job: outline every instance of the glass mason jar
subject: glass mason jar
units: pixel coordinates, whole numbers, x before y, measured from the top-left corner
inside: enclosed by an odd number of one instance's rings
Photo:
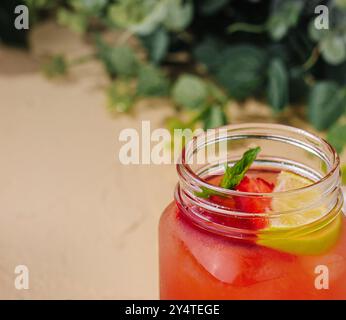
[[[340,178],[339,158],[334,149],[324,140],[303,130],[283,125],[269,124],[242,124],[223,127],[212,133],[205,133],[194,138],[186,145],[177,168],[179,180],[175,193],[175,200],[165,210],[161,216],[159,230],[160,279],[160,299],[346,299],[346,248],[345,217],[342,212],[343,201]],[[254,193],[223,189],[212,181],[223,174],[225,163],[230,165],[241,158],[244,152],[253,146],[261,146],[261,152],[251,167],[248,175],[258,175],[274,182],[283,171],[286,180],[295,177],[291,182],[291,188],[281,190],[278,186],[270,193]],[[263,212],[249,212],[233,205],[234,200],[244,200],[249,201],[269,201],[270,209]],[[207,199],[198,196],[198,192],[205,188],[214,191],[217,196]],[[204,161],[190,161],[202,154],[208,154],[211,146],[215,150],[212,157],[201,157]],[[311,182],[302,186],[298,183],[300,179]]]

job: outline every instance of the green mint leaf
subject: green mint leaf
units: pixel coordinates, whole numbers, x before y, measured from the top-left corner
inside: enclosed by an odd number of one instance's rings
[[[199,188],[203,191],[199,192],[195,192],[195,195],[201,198],[203,198],[208,199],[210,196],[215,195],[222,195],[222,194],[218,192],[202,186],[202,187]]]
[[[235,166],[229,167],[226,163],[225,173],[221,182],[220,187],[227,189],[234,189],[241,181],[244,177],[245,174],[248,170],[256,158],[261,149],[260,147],[256,147],[245,152],[242,158],[233,165]]]
[[[225,173],[222,180],[221,179],[220,187],[227,189],[234,189],[241,181],[261,150],[259,146],[248,150],[243,154],[242,158],[238,161],[230,168],[226,163],[225,168]],[[206,199],[213,195],[218,195],[222,196],[222,194],[218,192],[208,188],[202,186],[200,192],[193,193],[198,197]]]
[[[343,150],[346,145],[346,124],[334,124],[329,130],[327,134],[327,139],[334,147],[339,154],[341,154]]]

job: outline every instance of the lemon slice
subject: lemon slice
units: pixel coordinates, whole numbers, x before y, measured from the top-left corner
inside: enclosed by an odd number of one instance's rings
[[[303,235],[287,233],[275,234],[277,230],[273,230],[269,233],[264,233],[259,236],[257,243],[263,246],[289,253],[297,255],[320,255],[328,252],[335,244],[338,240],[340,236],[342,228],[342,215],[338,214],[334,219],[325,223],[315,230],[311,227],[311,232],[304,233]]]
[[[287,171],[281,171],[277,179],[276,187],[275,187],[274,191],[279,192],[284,191],[295,190],[312,184],[314,182],[309,179],[291,172]]]
[[[311,223],[322,217],[327,211],[323,206],[304,211],[305,212],[298,211],[298,209],[318,201],[319,195],[317,191],[302,191],[293,195],[289,195],[286,197],[274,197],[272,201],[272,210],[276,213],[284,213],[279,217],[271,220],[271,227],[286,228],[295,227]],[[295,190],[311,185],[313,183],[311,180],[288,171],[282,171],[277,178],[277,183],[274,192],[279,192]]]
[[[341,233],[342,221],[341,214],[333,215],[333,218],[324,219],[323,216],[327,214],[328,210],[323,206],[316,207],[302,212],[299,208],[313,204],[319,197],[318,191],[302,191],[286,197],[274,197],[272,201],[272,210],[276,213],[280,212],[281,214],[271,220],[270,226],[261,232],[258,237],[257,243],[264,246],[290,253],[300,255],[318,255],[327,252],[337,241]],[[312,181],[308,179],[287,171],[282,171],[278,177],[275,192],[299,189],[312,184]],[[321,218],[324,222],[318,222]]]

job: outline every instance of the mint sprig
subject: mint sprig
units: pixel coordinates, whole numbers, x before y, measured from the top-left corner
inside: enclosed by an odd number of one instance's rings
[[[226,189],[234,189],[242,180],[252,164],[261,150],[260,146],[248,150],[243,154],[242,158],[238,161],[231,167],[228,166],[228,164],[225,164],[225,172],[223,177],[220,183],[220,187]],[[201,187],[202,192],[195,192],[195,195],[202,198],[208,198],[213,195],[220,195],[220,193],[210,189],[206,187]]]
[[[202,186],[202,187],[199,188],[203,191],[199,192],[194,192],[195,195],[201,198],[203,198],[207,199],[211,196],[214,195],[218,195],[222,196],[222,194],[218,192]]]
[[[230,167],[226,163],[225,168],[225,173],[222,180],[221,179],[220,187],[227,189],[234,189],[241,181],[244,178],[245,174],[248,170],[256,158],[261,149],[257,146],[256,148],[250,149],[244,153],[241,159],[234,164],[234,166]]]

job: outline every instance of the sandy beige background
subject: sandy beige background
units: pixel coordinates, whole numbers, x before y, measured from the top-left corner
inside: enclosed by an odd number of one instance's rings
[[[90,50],[79,38],[62,29],[47,25],[34,32],[32,42],[32,51],[31,55],[16,50],[0,48],[0,250],[0,298],[158,298],[157,238],[157,223],[161,212],[171,199],[176,180],[174,166],[124,166],[119,164],[118,153],[121,144],[117,141],[120,130],[129,127],[139,128],[139,120],[151,120],[153,128],[162,126],[162,119],[171,111],[168,107],[158,108],[159,101],[147,102],[137,108],[136,118],[128,116],[112,118],[106,108],[104,88],[108,81],[101,65],[97,61],[77,68],[66,79],[49,81],[39,71],[39,59],[42,54],[53,52],[64,52],[71,56],[81,54]],[[14,288],[14,267],[20,264],[28,265],[30,272],[30,290],[20,292]]]
[[[48,81],[41,73],[39,68],[42,56],[51,53],[65,53],[69,57],[79,56],[92,50],[81,38],[50,23],[38,28],[32,32],[31,53],[0,47],[0,274],[0,298],[81,299],[85,298],[128,299],[158,299],[157,225],[160,213],[171,200],[177,178],[174,166],[122,166],[118,160],[118,152],[121,145],[117,138],[121,129],[129,127],[140,128],[140,120],[151,120],[152,127],[162,127],[164,118],[172,112],[165,101],[149,100],[139,104],[135,116],[121,116],[114,119],[106,109],[105,87],[109,81],[101,65],[96,61],[75,68],[66,79]],[[230,108],[233,122],[246,121],[270,121],[293,122],[288,113],[279,119],[272,119],[268,109],[255,103],[250,103],[243,109],[234,105]],[[30,272],[30,290],[19,291],[14,288],[14,267],[21,264],[28,265]],[[295,124],[304,125],[299,119],[295,119]]]

